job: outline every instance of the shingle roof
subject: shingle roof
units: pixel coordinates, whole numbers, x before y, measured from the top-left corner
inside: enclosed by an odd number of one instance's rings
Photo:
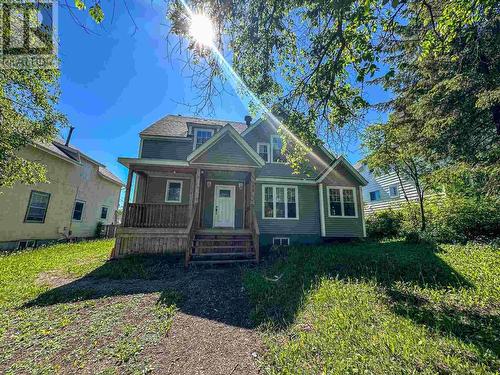
[[[173,115],[167,115],[142,131],[140,135],[162,136],[181,137],[186,137],[188,133],[188,125],[201,126],[224,126],[229,123],[238,133],[242,133],[247,127],[244,122],[239,122],[220,120]]]
[[[72,145],[65,146],[64,141],[60,139],[56,139],[56,140],[50,143],[46,143],[36,142],[36,146],[49,151],[57,155],[62,158],[70,161],[80,163],[80,155],[94,163],[97,164],[98,172],[105,178],[112,180],[118,184],[123,185],[125,184],[102,164],[86,155],[80,150]]]

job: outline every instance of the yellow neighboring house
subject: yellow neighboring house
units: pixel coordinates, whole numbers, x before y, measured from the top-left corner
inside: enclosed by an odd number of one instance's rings
[[[19,249],[38,246],[57,240],[94,237],[97,223],[117,224],[117,212],[122,182],[103,165],[84,154],[74,147],[61,141],[55,141],[49,144],[32,144],[19,152],[27,160],[35,160],[46,165],[49,183],[30,185],[17,184],[10,188],[0,188],[0,250]]]

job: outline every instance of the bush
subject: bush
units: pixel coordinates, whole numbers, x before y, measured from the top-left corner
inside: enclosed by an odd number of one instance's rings
[[[367,235],[372,238],[388,238],[395,237],[399,235],[401,230],[403,217],[402,212],[398,210],[387,209],[382,211],[377,212],[368,216],[366,221],[367,229]]]
[[[95,235],[94,233],[95,238],[100,238],[102,237],[102,233],[103,227],[104,226],[103,222],[99,221],[96,226],[95,233]]]

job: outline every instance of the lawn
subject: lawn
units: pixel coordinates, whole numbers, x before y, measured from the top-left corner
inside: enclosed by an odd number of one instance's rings
[[[224,267],[183,269],[180,261],[166,257],[150,256],[107,262],[113,241],[97,241],[24,251],[0,257],[0,373],[22,374],[85,373],[91,374],[174,373],[182,374],[197,373],[252,374],[259,370],[268,374],[372,373],[497,373],[500,368],[500,256],[498,249],[484,245],[449,245],[436,247],[407,244],[401,241],[331,245],[315,247],[297,247],[271,252],[258,267]]]
[[[393,241],[382,243],[351,244],[310,248],[292,248],[262,265],[260,269],[246,273],[245,284],[254,305],[253,318],[264,327],[268,349],[264,362],[264,369],[270,374],[324,374],[367,373],[384,374],[407,373],[497,373],[500,369],[500,258],[497,248],[479,245],[445,245],[437,247]]]

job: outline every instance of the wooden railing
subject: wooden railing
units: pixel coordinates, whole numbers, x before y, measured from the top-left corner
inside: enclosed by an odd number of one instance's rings
[[[257,263],[259,260],[259,251],[260,253],[259,244],[260,231],[259,229],[257,219],[255,212],[255,210],[252,210],[252,236],[255,253]]]
[[[124,219],[124,227],[130,227],[153,228],[187,228],[190,217],[189,219],[189,205],[186,204],[176,205],[161,203],[132,203],[128,204]]]

